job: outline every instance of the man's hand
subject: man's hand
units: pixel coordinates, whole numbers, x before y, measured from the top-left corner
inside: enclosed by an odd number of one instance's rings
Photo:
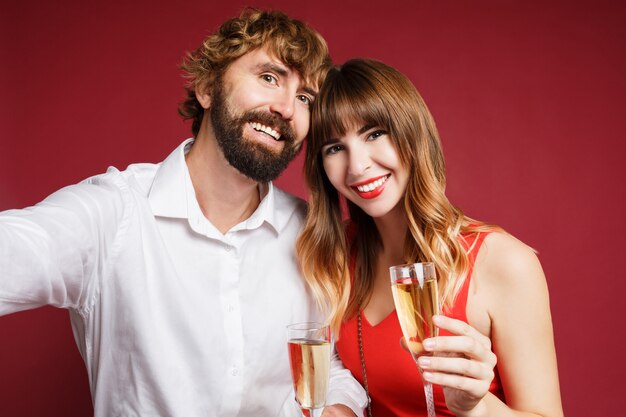
[[[322,417],[356,417],[355,413],[348,407],[344,405],[340,404],[331,405],[325,406],[323,413],[322,412]]]

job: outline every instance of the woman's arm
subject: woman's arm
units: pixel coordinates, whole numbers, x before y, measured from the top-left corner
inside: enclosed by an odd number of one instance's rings
[[[460,321],[442,317],[437,325],[459,336],[433,338],[431,351],[443,353],[443,357],[431,358],[427,376],[434,383],[443,385],[448,407],[459,416],[530,416],[559,417],[563,415],[560,397],[557,367],[547,286],[544,274],[537,258],[532,250],[511,236],[501,233],[492,233],[487,237],[478,257],[473,274],[475,297],[486,314],[487,327],[478,325],[483,333]],[[495,356],[506,399],[506,405],[487,390],[493,376],[492,371],[495,364]]]

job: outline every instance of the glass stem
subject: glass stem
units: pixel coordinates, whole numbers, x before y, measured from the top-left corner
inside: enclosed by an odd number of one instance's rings
[[[429,382],[425,381],[422,379],[423,380],[424,390],[426,400],[427,410],[428,417],[436,417],[433,390],[432,384]]]
[[[422,369],[418,367],[419,373],[423,383],[425,397],[427,409],[427,417],[436,417],[434,399],[433,388],[431,383],[427,381],[423,378],[423,373]],[[416,363],[417,365],[417,360]]]

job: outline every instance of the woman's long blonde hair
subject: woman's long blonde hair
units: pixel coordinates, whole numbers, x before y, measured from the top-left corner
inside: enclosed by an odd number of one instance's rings
[[[304,227],[297,241],[296,248],[303,273],[319,304],[327,311],[331,327],[337,333],[344,318],[352,316],[367,304],[372,291],[377,254],[381,246],[381,241],[373,219],[354,204],[347,201],[350,220],[355,229],[353,233],[346,233],[342,212],[342,198],[328,180],[323,167],[321,147],[330,136],[342,136],[356,122],[385,129],[388,133],[403,165],[408,167],[409,177],[404,202],[408,231],[404,246],[404,262],[431,261],[436,264],[440,289],[445,307],[451,305],[462,284],[468,269],[468,251],[463,242],[466,234],[494,228],[469,218],[449,202],[445,194],[445,165],[438,133],[433,119],[425,103],[411,82],[400,72],[378,61],[363,59],[354,59],[330,70],[315,101],[304,166],[305,178],[310,191],[308,212]],[[350,281],[350,256],[354,256],[354,289]]]

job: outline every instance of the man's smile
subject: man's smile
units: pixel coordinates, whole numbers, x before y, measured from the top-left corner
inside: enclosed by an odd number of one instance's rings
[[[250,122],[250,126],[255,130],[266,133],[267,134],[271,136],[276,140],[280,140],[281,136],[281,134],[275,130],[270,127],[257,122]]]

